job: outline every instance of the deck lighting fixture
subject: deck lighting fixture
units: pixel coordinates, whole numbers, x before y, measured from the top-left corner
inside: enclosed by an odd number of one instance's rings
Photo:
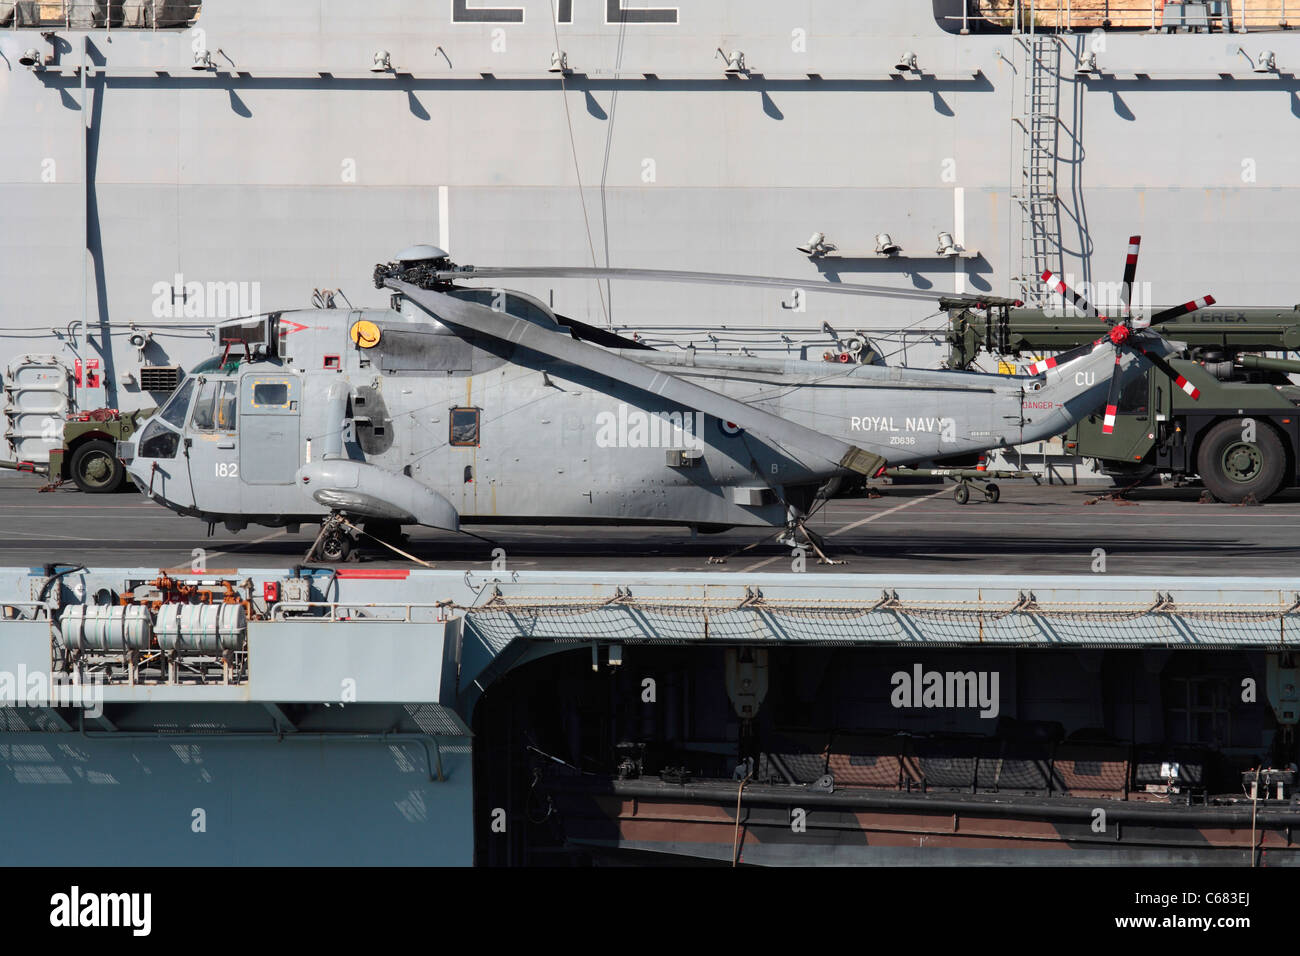
[[[742,74],[746,72],[744,53],[738,50],[734,50],[729,53],[724,53],[721,48],[717,48],[717,54],[724,60],[726,64],[724,72],[731,75]]]
[[[824,232],[816,232],[811,235],[806,245],[796,247],[798,251],[813,258],[824,256],[838,248],[835,244],[827,242]]]

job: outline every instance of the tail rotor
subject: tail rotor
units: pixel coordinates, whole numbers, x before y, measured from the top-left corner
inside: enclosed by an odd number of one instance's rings
[[[1115,366],[1110,382],[1102,429],[1104,434],[1113,434],[1117,417],[1122,377],[1122,355],[1125,348],[1131,349],[1145,358],[1195,401],[1199,398],[1199,390],[1161,356],[1145,348],[1134,339],[1134,332],[1150,328],[1214,304],[1213,296],[1207,295],[1161,311],[1147,318],[1133,316],[1130,306],[1131,292],[1136,270],[1141,236],[1132,236],[1129,240],[1120,292],[1120,316],[1116,318],[1104,316],[1090,302],[1073,290],[1058,276],[1048,270],[1040,276],[1048,289],[1070,300],[1080,311],[1097,318],[1110,326],[1109,332],[1089,345],[1074,349],[1053,358],[1042,360],[1030,366],[1030,374],[1039,374],[1088,353],[1108,339],[1115,348]]]

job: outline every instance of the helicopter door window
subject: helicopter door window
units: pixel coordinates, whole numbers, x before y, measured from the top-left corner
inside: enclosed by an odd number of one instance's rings
[[[286,382],[260,382],[254,384],[252,401],[255,406],[262,407],[288,407],[289,401],[289,388]]]
[[[452,408],[450,414],[450,446],[479,446],[479,408]]]

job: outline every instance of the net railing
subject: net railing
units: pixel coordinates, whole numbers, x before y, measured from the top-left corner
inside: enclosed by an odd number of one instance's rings
[[[875,600],[769,600],[751,592],[744,600],[637,598],[625,593],[601,600],[494,597],[485,604],[462,608],[467,628],[496,650],[517,639],[548,641],[616,641],[630,643],[693,643],[701,641],[848,645],[871,644],[1078,646],[1282,647],[1300,640],[1300,595],[1274,604],[1175,603],[1168,595],[1158,595],[1149,603],[1040,603],[1027,593],[1010,602],[905,600],[888,591]]]
[[[192,26],[199,16],[203,0],[0,0],[0,27],[12,28],[111,30],[116,29],[142,30],[179,29]]]

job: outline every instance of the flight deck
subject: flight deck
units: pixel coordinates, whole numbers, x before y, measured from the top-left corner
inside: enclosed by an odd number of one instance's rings
[[[1201,502],[1198,486],[1135,488],[1121,502],[1104,497],[1116,489],[1103,485],[1036,485],[1030,481],[1007,481],[996,505],[976,495],[964,506],[953,500],[953,484],[898,485],[881,489],[881,497],[833,499],[807,523],[842,565],[822,565],[811,549],[804,555],[806,572],[1025,574],[1097,573],[1273,576],[1300,556],[1300,492],[1289,491],[1258,507]],[[0,474],[0,566],[35,566],[50,563],[146,566],[188,571],[200,547],[209,567],[289,567],[302,562],[314,536],[306,526],[296,536],[281,529],[253,527],[234,535],[219,527],[211,538],[203,521],[178,516],[136,494],[85,495],[68,486],[40,495],[41,478]],[[489,570],[495,559],[511,570],[688,571],[790,571],[797,555],[769,529],[741,528],[718,534],[695,534],[682,527],[523,526],[472,524],[465,528],[476,537],[412,527],[403,551],[439,569]],[[348,566],[384,568],[419,567],[415,562],[368,541]]]

